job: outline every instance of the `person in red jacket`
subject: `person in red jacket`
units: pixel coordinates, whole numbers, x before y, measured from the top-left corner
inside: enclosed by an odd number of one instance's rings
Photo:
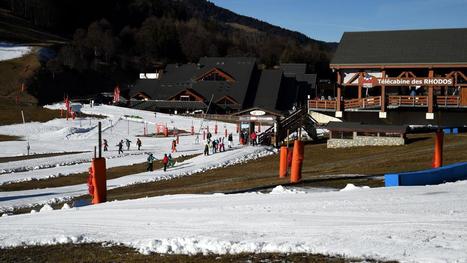
[[[168,154],[164,154],[163,162],[163,166],[164,172],[166,171],[169,160],[168,156],[166,155]]]
[[[257,140],[257,136],[256,132],[253,131],[250,135],[250,138],[253,146],[257,145],[256,138]]]

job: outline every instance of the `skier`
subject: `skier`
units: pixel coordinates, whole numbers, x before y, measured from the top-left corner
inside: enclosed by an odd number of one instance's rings
[[[221,140],[220,138],[219,148],[219,152],[223,152],[225,151],[224,138],[222,138]]]
[[[128,139],[126,139],[126,144],[128,152],[130,149],[131,141]]]
[[[171,155],[170,153],[168,156],[168,167],[174,167],[175,163],[175,161]]]
[[[257,135],[255,131],[254,131],[250,134],[251,143],[254,147],[255,146],[257,145],[256,138],[257,140]]]
[[[147,169],[147,171],[153,171],[153,162],[155,159],[155,158],[152,153],[149,153],[149,155],[147,159],[148,164]]]
[[[212,136],[212,135],[209,131],[207,134],[207,139],[210,140]]]
[[[142,143],[140,139],[140,138],[137,138],[137,142],[136,142],[138,149],[139,151],[142,145]]]
[[[215,138],[212,142],[212,150],[213,154],[217,152],[217,141]]]
[[[117,144],[118,148],[118,152],[119,154],[122,153],[123,155],[123,140],[122,140]]]
[[[233,140],[233,136],[231,132],[228,136],[228,147],[231,148],[232,148]]]
[[[172,148],[171,146],[172,152],[173,153],[177,151],[177,148],[176,150],[177,143],[175,139],[172,141]]]
[[[166,171],[169,159],[168,158],[167,154],[164,154],[163,162],[163,166],[164,172]]]
[[[208,140],[205,144],[204,153],[205,156],[208,156],[209,154],[209,142]]]
[[[106,139],[103,139],[103,143],[104,151],[108,151],[108,143]]]

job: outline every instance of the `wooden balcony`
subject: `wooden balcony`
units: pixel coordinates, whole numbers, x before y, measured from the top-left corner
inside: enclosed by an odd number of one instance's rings
[[[436,96],[436,104],[438,107],[451,108],[457,108],[462,106],[460,96]]]
[[[387,96],[387,104],[388,108],[411,107],[419,107],[428,108],[428,96]],[[344,100],[342,103],[344,110],[353,110],[376,109],[381,107],[381,96],[375,96],[359,99],[352,99]],[[434,101],[435,106],[439,108],[458,108],[463,107],[460,96],[435,96]],[[337,104],[335,100],[309,100],[308,103],[309,109],[321,111],[336,111]]]
[[[310,100],[309,99],[308,104],[309,109],[313,109],[329,111],[334,111],[336,110],[336,106],[337,104],[335,100]]]
[[[428,107],[428,96],[389,96],[388,99],[388,107]]]
[[[380,96],[376,96],[374,97],[370,97],[359,99],[354,99],[346,100],[344,101],[344,105],[345,109],[361,109],[376,108],[381,107],[381,98]]]

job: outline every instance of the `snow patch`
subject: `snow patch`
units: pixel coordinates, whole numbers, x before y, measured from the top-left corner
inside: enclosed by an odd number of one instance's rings
[[[340,190],[341,192],[346,191],[353,191],[363,189],[369,189],[370,187],[366,186],[362,186],[360,187],[353,185],[355,184],[348,183],[350,184],[347,184],[344,188]]]
[[[288,189],[282,186],[282,185],[278,185],[280,186],[277,186],[271,190],[270,194],[302,194],[306,193],[304,191],[300,191],[295,189]]]

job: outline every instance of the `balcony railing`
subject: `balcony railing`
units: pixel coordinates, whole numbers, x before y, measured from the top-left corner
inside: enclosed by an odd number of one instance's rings
[[[309,100],[308,103],[310,109],[318,109],[327,110],[331,110],[335,111],[336,110],[336,106],[337,104],[335,100]]]
[[[436,105],[439,107],[460,107],[460,97],[458,96],[437,96],[436,99]]]
[[[428,96],[387,96],[387,106],[395,108],[396,107],[428,107]],[[359,99],[349,99],[342,102],[343,107],[350,110],[361,109],[377,108],[381,106],[381,96],[375,96]],[[465,107],[461,104],[461,100],[459,96],[435,96],[434,105],[441,108]],[[331,110],[335,111],[337,107],[337,104],[335,100],[308,100],[309,109],[322,110]]]
[[[375,97],[370,97],[359,99],[355,99],[345,100],[344,103],[344,107],[347,109],[362,109],[380,107],[381,105],[381,97],[379,96],[373,96]]]
[[[402,106],[421,107],[427,107],[428,105],[428,96],[389,96],[388,99],[388,106]]]

